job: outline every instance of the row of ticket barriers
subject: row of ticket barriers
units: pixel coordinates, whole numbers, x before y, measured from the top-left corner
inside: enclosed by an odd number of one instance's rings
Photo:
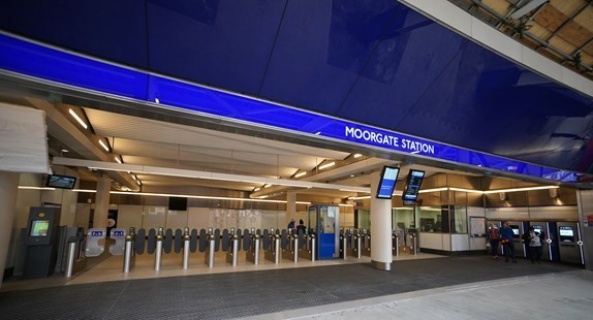
[[[244,252],[246,260],[256,265],[259,264],[261,250],[265,259],[278,264],[282,259],[298,262],[300,258],[312,261],[317,260],[317,249],[315,233],[306,231],[270,229],[217,229],[211,228],[199,230],[186,228],[173,230],[160,227],[156,229],[129,229],[115,228],[110,230],[109,235],[111,243],[107,245],[107,229],[97,228],[89,229],[84,245],[78,237],[72,239],[67,260],[69,264],[74,263],[81,252],[77,246],[85,245],[84,257],[97,257],[108,251],[111,255],[123,256],[123,273],[129,272],[134,268],[136,256],[144,254],[154,255],[154,270],[161,270],[163,254],[174,253],[182,254],[181,265],[183,269],[188,269],[190,262],[190,253],[204,253],[204,263],[211,268],[215,265],[215,252],[226,252],[226,262],[236,267],[240,251]],[[350,257],[359,258],[371,255],[371,235],[367,229],[341,229],[339,237],[339,259]],[[394,255],[417,253],[417,233],[406,230],[392,232],[392,249]],[[65,275],[69,278],[73,272],[68,271]],[[67,270],[76,270],[66,267]]]

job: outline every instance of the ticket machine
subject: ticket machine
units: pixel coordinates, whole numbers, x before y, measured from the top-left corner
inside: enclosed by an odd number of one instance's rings
[[[557,230],[558,246],[560,261],[563,262],[578,264],[584,264],[584,255],[579,225],[577,222],[557,222]]]
[[[27,245],[24,272],[24,277],[46,277],[51,275],[54,271],[57,259],[59,222],[61,207],[31,207],[29,214],[25,243]]]
[[[540,235],[540,239],[542,244],[542,255],[541,259],[545,261],[553,261],[551,246],[545,241],[550,238],[549,224],[546,222],[529,222],[530,227],[533,227],[534,231]]]

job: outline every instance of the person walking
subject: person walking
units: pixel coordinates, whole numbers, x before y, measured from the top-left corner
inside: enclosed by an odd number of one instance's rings
[[[498,228],[491,222],[490,221],[489,226],[489,227],[486,234],[487,239],[489,242],[491,251],[491,255],[493,259],[498,259],[498,254],[500,238],[500,232]]]
[[[509,225],[509,222],[507,221],[500,230],[500,241],[503,247],[505,258],[505,262],[509,262],[509,258],[511,258],[513,263],[516,263],[517,261],[515,257],[514,241],[513,240],[514,234],[512,229]]]

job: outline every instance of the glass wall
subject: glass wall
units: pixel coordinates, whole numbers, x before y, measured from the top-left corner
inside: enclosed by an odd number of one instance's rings
[[[467,206],[452,206],[444,205],[442,206],[422,206],[417,208],[418,212],[419,231],[422,232],[449,233],[460,234],[467,233],[468,224],[467,213]]]
[[[392,209],[392,230],[399,230],[411,228],[416,228],[415,217],[415,212],[414,207],[397,207]]]

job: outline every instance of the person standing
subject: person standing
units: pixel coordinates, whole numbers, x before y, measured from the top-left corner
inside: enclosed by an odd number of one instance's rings
[[[288,224],[287,227],[287,229],[291,230],[295,228],[295,220],[293,217]]]
[[[504,226],[500,230],[500,241],[502,244],[505,257],[505,262],[508,262],[510,257],[515,264],[517,261],[515,257],[514,241],[513,240],[514,234],[512,229],[509,225],[508,221],[504,223]]]
[[[302,231],[302,234],[306,234],[306,225],[305,227],[304,222],[301,218],[299,221],[299,223],[296,227],[297,233],[301,233]]]
[[[531,256],[530,255],[531,260],[532,265],[536,262],[541,265],[542,247],[542,241],[539,233],[534,231],[534,227],[530,227],[529,232],[530,239],[529,244],[529,245]]]
[[[493,259],[498,259],[498,254],[500,238],[500,232],[498,228],[491,222],[490,221],[489,226],[489,227],[486,234],[487,240],[489,241],[491,250],[491,254]]]

